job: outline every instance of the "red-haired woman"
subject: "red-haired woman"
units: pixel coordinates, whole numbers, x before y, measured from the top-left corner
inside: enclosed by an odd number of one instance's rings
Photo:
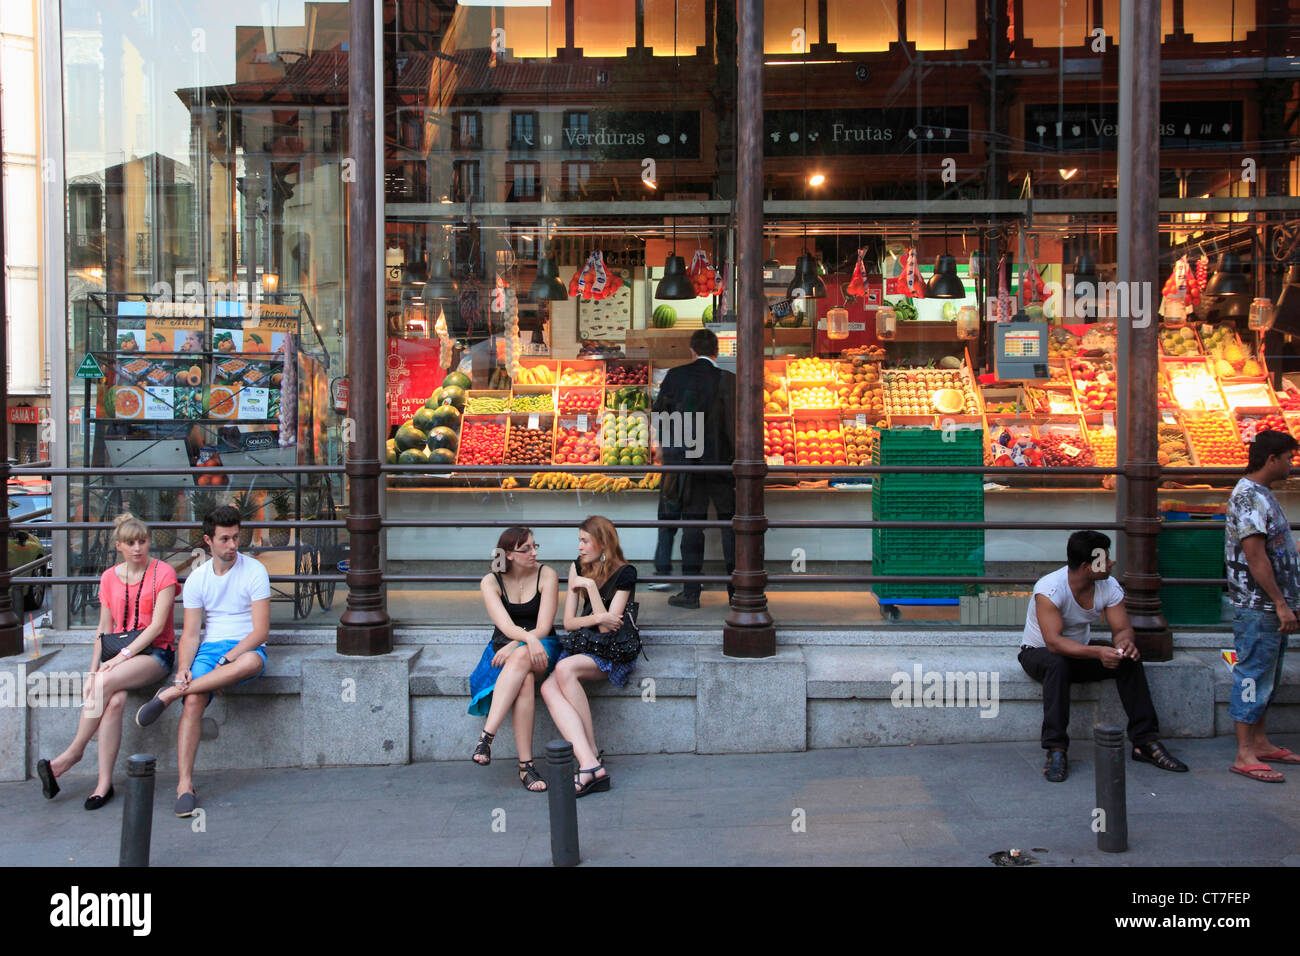
[[[560,649],[554,635],[553,623],[558,601],[558,577],[555,571],[537,562],[538,547],[529,528],[511,527],[501,534],[494,557],[493,570],[483,577],[480,586],[488,613],[494,625],[493,635],[470,679],[471,701],[468,713],[487,718],[472,759],[485,767],[491,760],[491,744],[507,712],[511,712],[519,760],[519,776],[524,788],[534,792],[546,791],[546,785],[534,767],[532,752],[536,681],[546,676],[555,665]]]
[[[626,606],[634,599],[637,570],[625,561],[614,524],[602,516],[591,516],[582,523],[579,532],[578,559],[570,566],[563,622],[567,632],[587,627],[607,633],[619,630]],[[573,746],[579,769],[575,782],[578,796],[610,789],[611,779],[599,760],[589,703],[580,682],[606,677],[619,688],[626,684],[636,662],[614,662],[594,654],[562,652],[553,674],[542,685],[541,692],[557,729]],[[579,597],[583,605],[579,614]]]

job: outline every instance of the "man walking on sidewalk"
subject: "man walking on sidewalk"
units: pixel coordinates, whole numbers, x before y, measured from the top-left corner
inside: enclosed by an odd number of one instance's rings
[[[664,464],[730,464],[734,463],[736,399],[736,375],[717,366],[718,338],[710,329],[700,329],[691,334],[690,345],[694,362],[668,370],[654,405],[655,413],[681,413],[683,436],[692,436],[701,453],[688,460],[684,447],[664,447]],[[678,474],[673,484],[666,475],[660,517],[671,516],[674,511],[684,520],[706,520],[711,502],[720,520],[731,522],[735,508],[735,483],[732,474],[695,474]],[[703,568],[704,532],[702,528],[683,528],[681,544],[683,575],[698,575]],[[672,529],[661,527],[655,561],[657,574],[670,573]],[[700,584],[688,581],[681,592],[669,598],[669,605],[690,609],[699,608]],[[722,528],[722,544],[727,573],[733,572],[735,565],[734,531],[730,527]]]
[[[1124,592],[1118,581],[1110,576],[1109,537],[1097,531],[1087,530],[1072,533],[1067,544],[1067,566],[1041,578],[1034,586],[1018,659],[1028,676],[1042,683],[1044,717],[1040,741],[1048,756],[1043,770],[1048,782],[1063,782],[1068,775],[1068,732],[1071,684],[1114,678],[1127,715],[1132,760],[1146,762],[1166,771],[1185,772],[1189,768],[1160,745],[1158,722],[1124,603]],[[1111,629],[1111,641],[1090,641],[1090,627],[1104,618]]]
[[[202,715],[216,690],[254,680],[263,672],[267,659],[264,644],[269,633],[270,587],[267,569],[257,560],[237,553],[241,516],[236,508],[222,505],[204,517],[204,538],[212,557],[189,574],[183,588],[184,624],[178,654],[174,684],[140,707],[135,720],[142,728],[154,723],[170,703],[181,697],[185,698],[178,730],[178,780],[175,812],[178,817],[192,816],[196,808],[193,770],[199,743]]]
[[[1269,486],[1289,476],[1292,455],[1300,445],[1290,434],[1267,430],[1258,433],[1251,444],[1246,472],[1233,489],[1226,514],[1225,557],[1230,594],[1235,610],[1233,629],[1237,661],[1232,670],[1232,694],[1228,710],[1236,730],[1237,752],[1231,771],[1261,782],[1282,783],[1285,777],[1266,763],[1300,764],[1300,756],[1269,742],[1264,728],[1267,709],[1281,680],[1288,636],[1298,629],[1296,609],[1300,607],[1300,560],[1288,520]]]

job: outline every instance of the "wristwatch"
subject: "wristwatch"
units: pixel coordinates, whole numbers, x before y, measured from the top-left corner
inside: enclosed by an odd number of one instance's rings
[[[223,666],[231,662],[229,660],[224,654],[218,659],[217,664],[219,666]]]

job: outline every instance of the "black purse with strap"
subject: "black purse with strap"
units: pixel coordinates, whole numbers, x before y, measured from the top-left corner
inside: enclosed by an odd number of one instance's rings
[[[116,657],[142,634],[145,628],[139,627],[139,618],[140,602],[143,589],[145,575],[143,574],[137,591],[132,618],[135,628],[100,635],[101,647],[101,664]],[[156,586],[157,564],[156,558],[152,565],[153,571],[153,582]],[[127,604],[129,604],[129,585],[127,585]]]
[[[586,627],[569,632],[561,640],[562,646],[571,654],[586,653],[601,657],[616,663],[626,663],[632,661],[640,654],[646,657],[636,620],[639,610],[639,602],[631,601],[625,607],[621,624],[618,630],[611,632],[601,632],[597,629]]]

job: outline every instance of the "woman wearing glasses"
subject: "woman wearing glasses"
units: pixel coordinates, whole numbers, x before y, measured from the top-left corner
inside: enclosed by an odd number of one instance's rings
[[[493,570],[483,577],[480,586],[487,611],[494,625],[492,637],[470,679],[471,700],[469,714],[487,717],[472,759],[485,767],[491,760],[491,744],[508,710],[511,714],[519,759],[519,776],[524,788],[534,792],[546,791],[546,784],[537,773],[532,756],[535,687],[555,666],[560,649],[554,635],[553,623],[558,601],[558,577],[555,571],[537,563],[538,547],[529,528],[510,527],[500,536],[493,560]]]

